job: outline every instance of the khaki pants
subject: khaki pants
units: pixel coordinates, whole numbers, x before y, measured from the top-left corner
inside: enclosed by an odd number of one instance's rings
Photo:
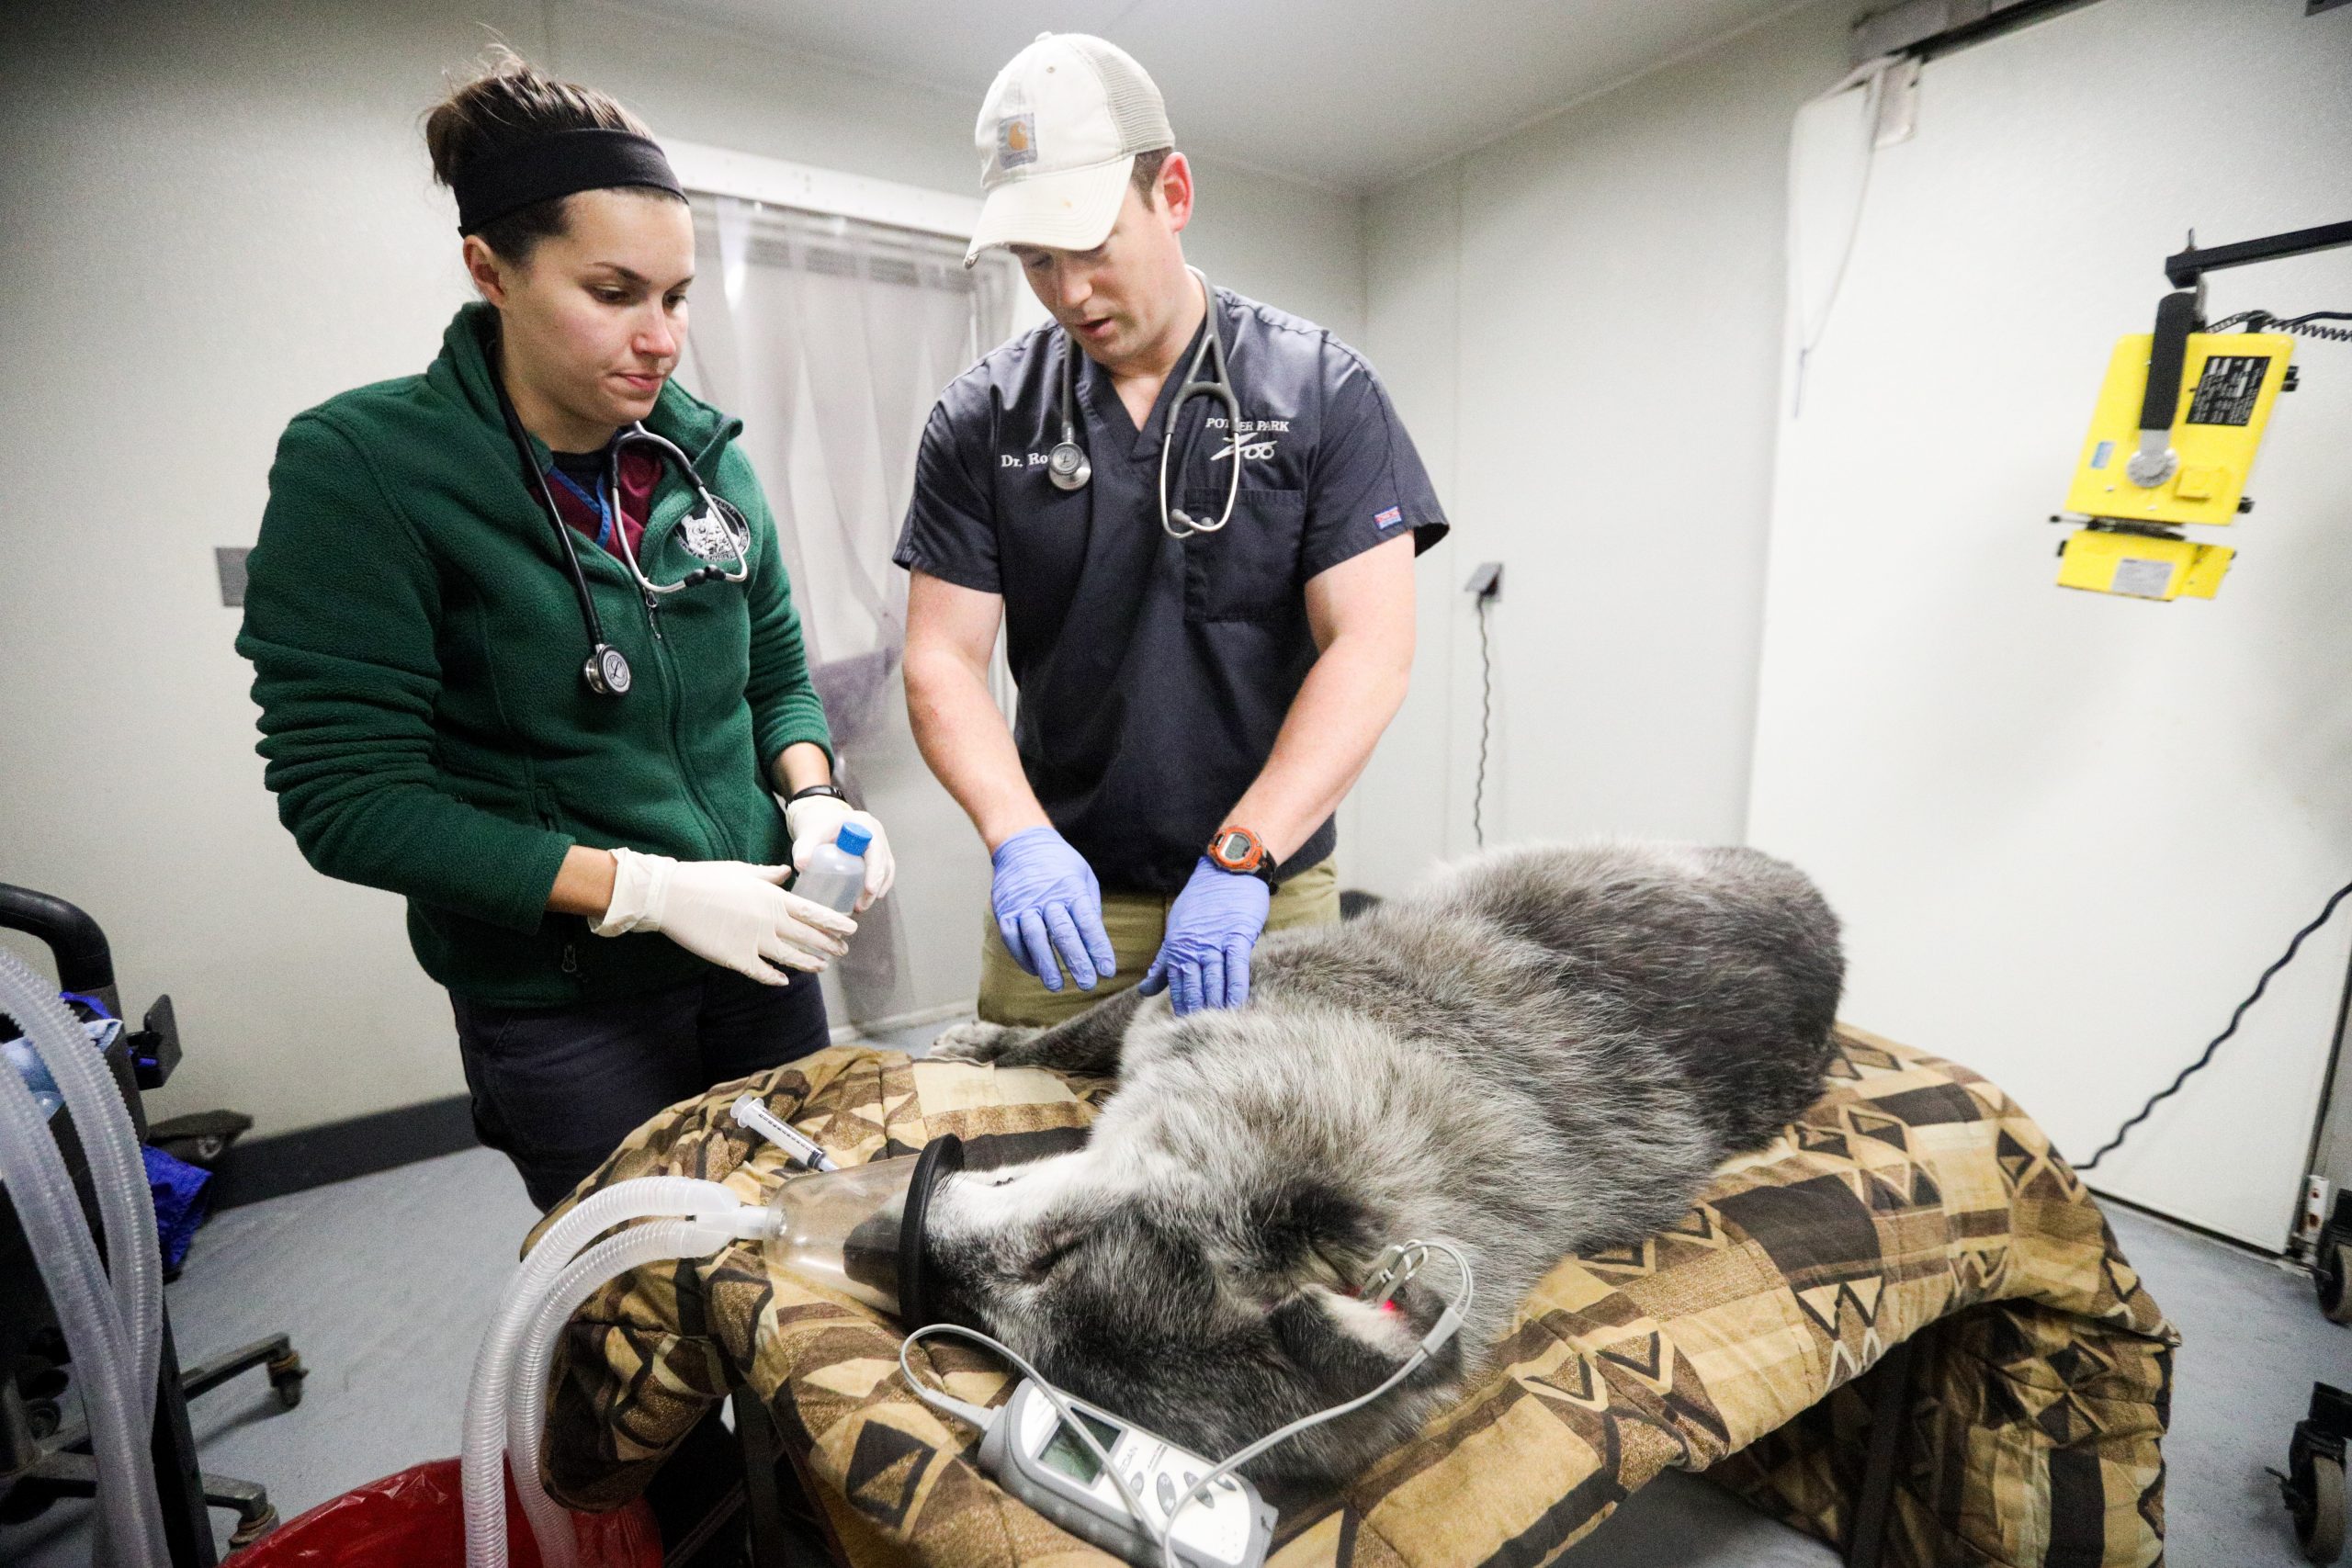
[[[977,1010],[980,1021],[1012,1026],[1049,1026],[1140,982],[1159,948],[1172,896],[1111,892],[1103,897],[1103,922],[1116,958],[1116,973],[1089,991],[1080,990],[1063,972],[1063,990],[1053,993],[1012,962],[990,915],[984,924],[982,968]],[[1285,880],[1273,893],[1266,929],[1270,931],[1304,924],[1337,922],[1340,915],[1334,863],[1329,859]]]

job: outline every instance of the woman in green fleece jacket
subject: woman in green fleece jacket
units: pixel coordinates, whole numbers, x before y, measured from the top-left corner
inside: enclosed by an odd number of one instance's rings
[[[888,890],[893,862],[879,824],[842,797],[770,514],[730,419],[674,386],[695,258],[689,209],[658,147],[616,102],[505,57],[433,111],[425,130],[436,177],[458,196],[465,265],[482,299],[459,310],[425,373],[354,389],[295,417],[281,438],[249,580],[240,650],[254,662],[266,782],[305,856],[326,874],[402,894],[416,957],[449,992],[480,1134],[510,1156],[542,1208],[562,1197],[645,1118],[677,1100],[821,1047],[828,1032],[816,972],[844,951],[854,922],[780,887],[789,867],[853,818],[873,835],[863,908]],[[639,425],[672,442],[748,526],[744,581],[706,580],[660,597],[640,590],[622,550],[658,585],[738,560],[699,511],[694,477],[626,435]],[[583,590],[628,679],[592,681]]]

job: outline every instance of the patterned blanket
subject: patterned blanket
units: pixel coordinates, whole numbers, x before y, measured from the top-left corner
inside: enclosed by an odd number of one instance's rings
[[[1867,1371],[1897,1342],[1915,1344],[1897,1427],[1887,1568],[1953,1563],[2120,1568],[2162,1561],[2162,1458],[2176,1333],[2141,1285],[2086,1189],[2014,1101],[1968,1069],[1846,1029],[1822,1099],[1769,1148],[1729,1163],[1683,1219],[1635,1247],[1564,1258],[1531,1292],[1491,1373],[1419,1435],[1338,1491],[1269,1495],[1283,1508],[1275,1566],[1538,1564],[1559,1555],[1665,1467],[1702,1472],[1785,1522],[1836,1544],[1852,1522],[1872,1416]],[[746,1383],[764,1401],[853,1568],[974,1568],[1107,1560],[995,1487],[969,1461],[977,1435],[916,1401],[896,1374],[899,1336],[890,1320],[764,1267],[759,1249],[740,1245],[709,1259],[642,1270],[607,1286],[568,1326],[551,1388],[547,1479],[558,1496],[586,1509],[618,1506],[716,1399]],[[960,1134],[975,1168],[1074,1147],[1112,1083],[836,1047],[748,1083],[846,1165],[914,1151],[943,1132]],[[703,1176],[763,1199],[784,1177],[776,1151],[732,1125],[733,1084],[649,1122],[587,1185],[665,1171]],[[927,1342],[930,1376],[984,1404],[1008,1389],[984,1352]]]

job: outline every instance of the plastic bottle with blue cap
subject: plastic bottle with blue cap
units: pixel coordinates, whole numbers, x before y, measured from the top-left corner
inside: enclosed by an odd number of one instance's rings
[[[842,914],[852,913],[865,888],[865,870],[864,856],[873,839],[869,829],[856,822],[845,822],[839,828],[833,844],[818,846],[809,855],[808,863],[800,868],[791,888],[794,893]]]

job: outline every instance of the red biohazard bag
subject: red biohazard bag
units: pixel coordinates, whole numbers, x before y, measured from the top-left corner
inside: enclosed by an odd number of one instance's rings
[[[464,1568],[464,1517],[459,1461],[454,1458],[420,1464],[365,1484],[311,1509],[229,1559],[229,1568]],[[580,1568],[660,1568],[663,1561],[658,1528],[641,1499],[607,1514],[574,1514]],[[541,1558],[509,1478],[506,1489],[511,1568],[540,1568]]]

